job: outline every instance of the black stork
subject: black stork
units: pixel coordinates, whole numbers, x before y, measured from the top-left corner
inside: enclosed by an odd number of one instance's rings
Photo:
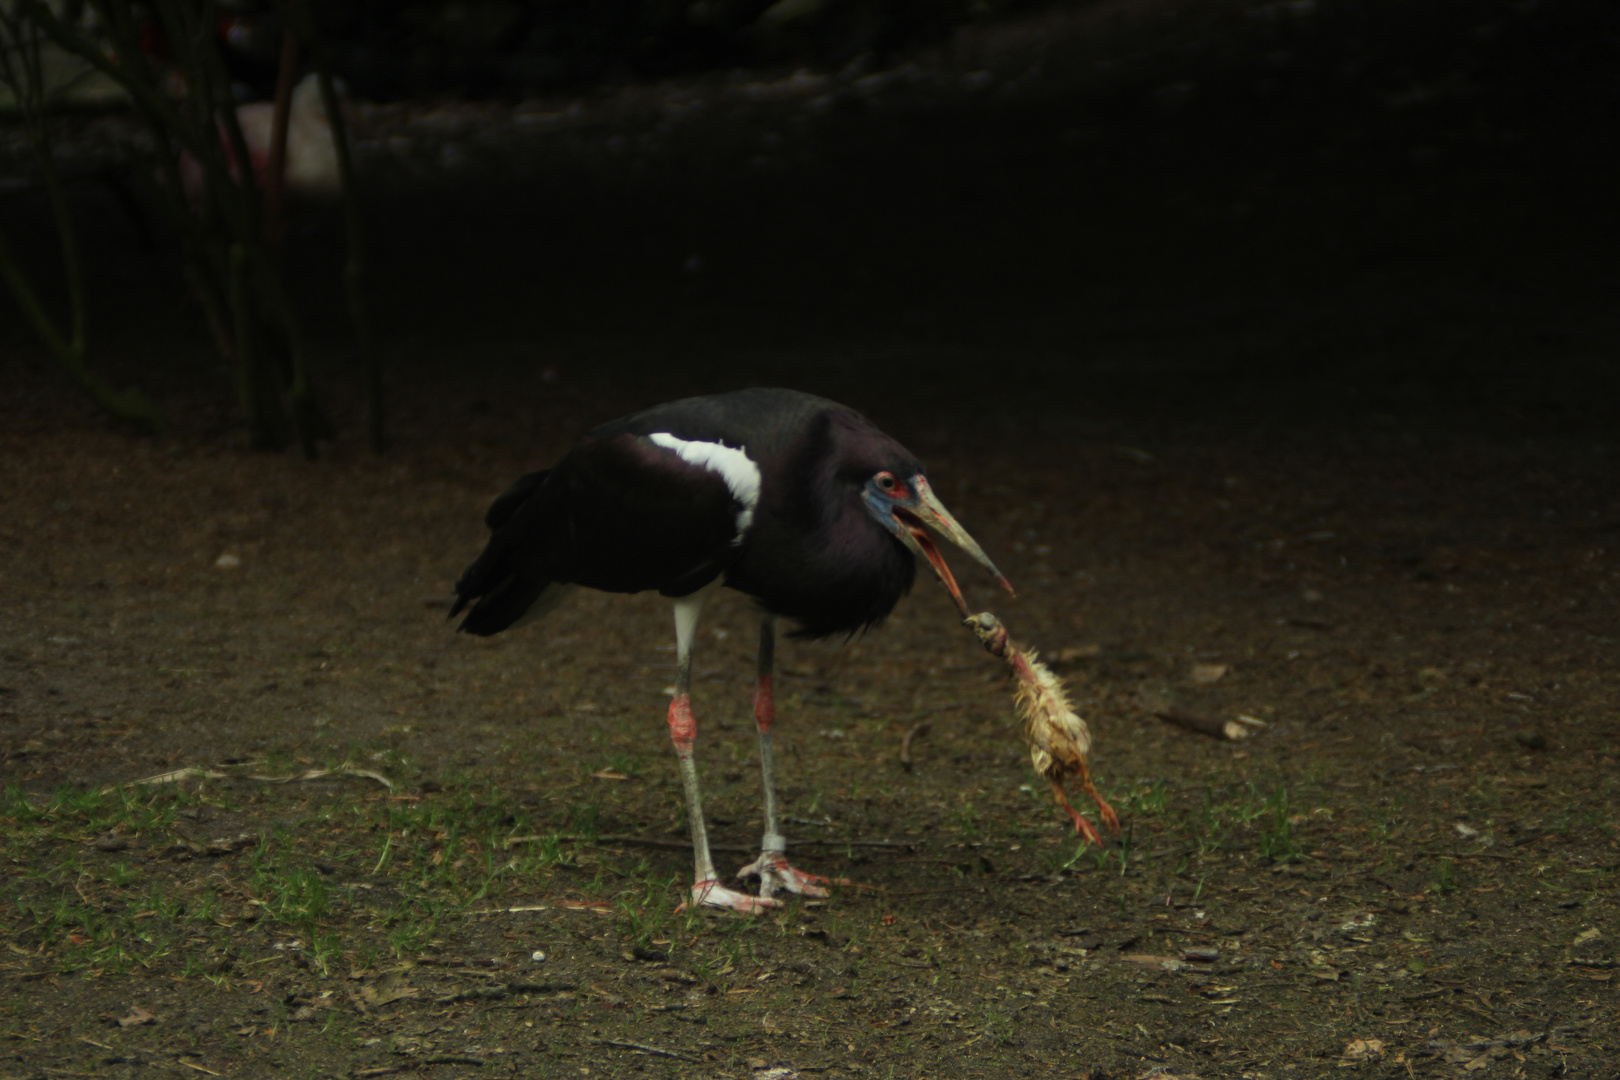
[[[914,553],[926,559],[967,616],[960,590],[925,525],[954,542],[1011,589],[989,558],[933,494],[922,463],[858,412],[826,399],[791,390],[764,388],[672,401],[602,425],[588,432],[554,467],[524,476],[495,500],[484,519],[492,534],[483,552],[458,581],[452,617],[472,605],[459,629],[487,637],[548,613],[573,586],[627,594],[654,588],[674,601],[678,673],[667,719],[682,778],[694,851],[693,903],[753,913],[778,905],[777,890],[825,897],[828,879],[801,872],[788,863],[777,811],[772,749],[774,644],[779,619],[796,622],[795,636],[818,638],[861,631],[883,620],[915,581]],[[756,600],[762,616],[754,708],[759,740],[764,806],[761,855],[737,874],[761,879],[758,897],[721,886],[711,858],[693,754],[697,727],[689,696],[695,628],[707,596],[722,584]]]

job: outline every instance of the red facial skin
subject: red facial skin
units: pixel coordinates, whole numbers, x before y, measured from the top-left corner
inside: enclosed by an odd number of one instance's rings
[[[668,725],[677,753],[688,756],[692,754],[697,730],[696,720],[692,712],[689,695],[682,694],[675,697],[670,704],[668,715]]]
[[[879,473],[878,479],[887,476],[891,482],[890,486],[883,489],[884,495],[902,501],[908,501],[912,499],[911,494],[904,483],[888,473]]]
[[[770,731],[775,718],[773,680],[771,674],[759,677],[754,696],[754,713],[758,730],[763,733]]]

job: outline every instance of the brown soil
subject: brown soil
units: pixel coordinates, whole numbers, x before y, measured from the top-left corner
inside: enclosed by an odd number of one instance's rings
[[[168,291],[165,256],[132,249],[114,207],[85,192],[104,366],[142,380],[177,416],[176,436],[142,441],[99,420],[9,327],[1,377],[12,388],[0,439],[0,741],[6,780],[0,1076],[802,1076],[1611,1077],[1619,1038],[1613,976],[1620,687],[1614,673],[1617,530],[1613,209],[1589,142],[1491,140],[1445,116],[1376,105],[1230,109],[1215,75],[1202,115],[1156,69],[1097,88],[983,100],[727,106],[673,131],[634,114],[515,139],[492,108],[447,137],[444,118],[379,113],[371,130],[379,310],[391,359],[395,451],[376,460],[350,428],[318,463],[245,451],[197,316]],[[1057,663],[1096,736],[1096,772],[1127,823],[1120,847],[1083,851],[1028,770],[1003,676],[930,581],[879,631],[851,643],[784,644],[777,743],[796,862],[859,884],[767,919],[673,913],[691,869],[663,714],[673,666],[666,603],[583,593],[543,625],[485,641],[454,634],[444,620],[449,584],[481,547],[481,511],[510,478],[555,458],[585,426],[655,400],[752,383],[800,386],[857,405],[927,461],[943,499],[1020,587],[1014,601],[960,568],[970,595]],[[748,711],[753,615],[731,596],[707,615],[698,665],[699,760],[722,866],[757,842],[758,780]],[[1142,695],[1266,725],[1240,744],[1219,743],[1153,719]],[[325,294],[330,224],[317,210],[302,240],[319,335],[340,344],[342,325]],[[335,343],[322,382],[345,421],[359,395]],[[194,766],[219,774],[109,795],[100,786]],[[391,167],[385,125],[408,141]]]

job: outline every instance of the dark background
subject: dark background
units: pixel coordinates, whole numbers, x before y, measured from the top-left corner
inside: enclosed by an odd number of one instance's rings
[[[760,358],[798,356],[819,372],[853,354],[916,366],[907,392],[925,394],[949,374],[975,395],[1000,387],[997,409],[1028,407],[1036,394],[1124,392],[1143,405],[1179,401],[1204,415],[1260,408],[1276,423],[1341,408],[1387,413],[1426,395],[1455,418],[1567,425],[1611,400],[1616,304],[1615,132],[1620,129],[1620,14],[1601,2],[1489,3],[1343,1],[1312,4],[1115,3],[988,9],[842,5],[768,32],[752,10],[663,32],[661,8],[347,5],[332,20],[341,71],[354,88],[379,340],[403,409],[418,372],[443,369],[443,347],[478,340],[453,360],[570,377],[603,363],[650,368],[692,390],[768,379]],[[164,244],[142,248],[128,212],[88,179],[74,187],[92,274],[94,361],[189,412],[220,411],[205,427],[228,430],[229,389]],[[289,256],[326,357],[321,382],[341,400],[350,375],[338,279],[343,239],[336,210],[312,205],[295,218]],[[120,160],[118,115],[65,120],[61,152],[70,170]],[[17,181],[0,207],[17,245],[47,269],[54,247],[39,195]],[[9,310],[2,325],[8,356],[31,352],[28,330]],[[10,168],[28,175],[19,138],[11,139]]]
[[[147,244],[104,171],[141,168],[117,111],[62,117],[59,147],[88,258],[93,366],[157,399],[174,430],[149,439],[104,418],[45,358],[8,302],[0,299],[0,780],[10,785],[0,857],[17,870],[0,913],[0,1029],[29,1077],[175,1060],[218,1073],[326,1075],[433,1065],[432,1075],[670,1075],[760,1076],[759,1061],[829,1077],[1223,1077],[1359,1076],[1613,1078],[1615,887],[1620,686],[1616,678],[1617,183],[1620,5],[1595,1],[1127,2],[989,9],[849,5],[765,35],[758,6],[695,25],[682,9],[546,6],[497,32],[455,36],[448,6],[352,6],[335,42],[348,83],[370,249],[369,286],[395,444],[382,458],[366,449],[359,373],[341,300],[342,216],[330,205],[294,207],[287,252],[337,436],[315,460],[250,450],[230,380],[162,237]],[[964,591],[1052,661],[1092,729],[1098,783],[1125,816],[1129,844],[1083,851],[1031,773],[1000,669],[961,632],[944,591],[924,580],[885,627],[855,642],[782,643],[776,737],[796,863],[857,881],[825,905],[752,921],[674,914],[692,868],[663,721],[673,663],[666,603],[585,592],[538,627],[476,640],[445,623],[451,583],[481,548],[489,499],[596,423],[660,400],[754,384],[794,385],[856,405],[928,463],[935,489],[1021,591],[1010,599],[958,559]],[[699,767],[723,871],[757,840],[751,608],[724,591],[706,612],[696,670]],[[17,132],[4,126],[0,216],[17,251],[51,288],[54,241]],[[1230,745],[1155,720],[1148,697],[1267,724]],[[464,1001],[470,957],[505,981],[544,977],[572,990]],[[97,797],[97,787],[199,766],[231,774]],[[504,865],[519,834],[571,852]],[[375,993],[408,978],[422,993],[384,1006]],[[159,1022],[116,1027],[135,1002]]]

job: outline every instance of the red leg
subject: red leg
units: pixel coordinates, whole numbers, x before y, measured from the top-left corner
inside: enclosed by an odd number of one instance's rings
[[[761,856],[737,872],[738,878],[759,877],[761,897],[768,898],[780,890],[816,898],[829,896],[826,885],[849,883],[843,879],[833,879],[804,873],[791,866],[785,858],[786,842],[778,827],[778,811],[774,775],[774,756],[772,732],[775,717],[773,672],[774,658],[775,618],[768,615],[762,622],[757,682],[753,702],[759,742],[764,808],[764,830]]]

